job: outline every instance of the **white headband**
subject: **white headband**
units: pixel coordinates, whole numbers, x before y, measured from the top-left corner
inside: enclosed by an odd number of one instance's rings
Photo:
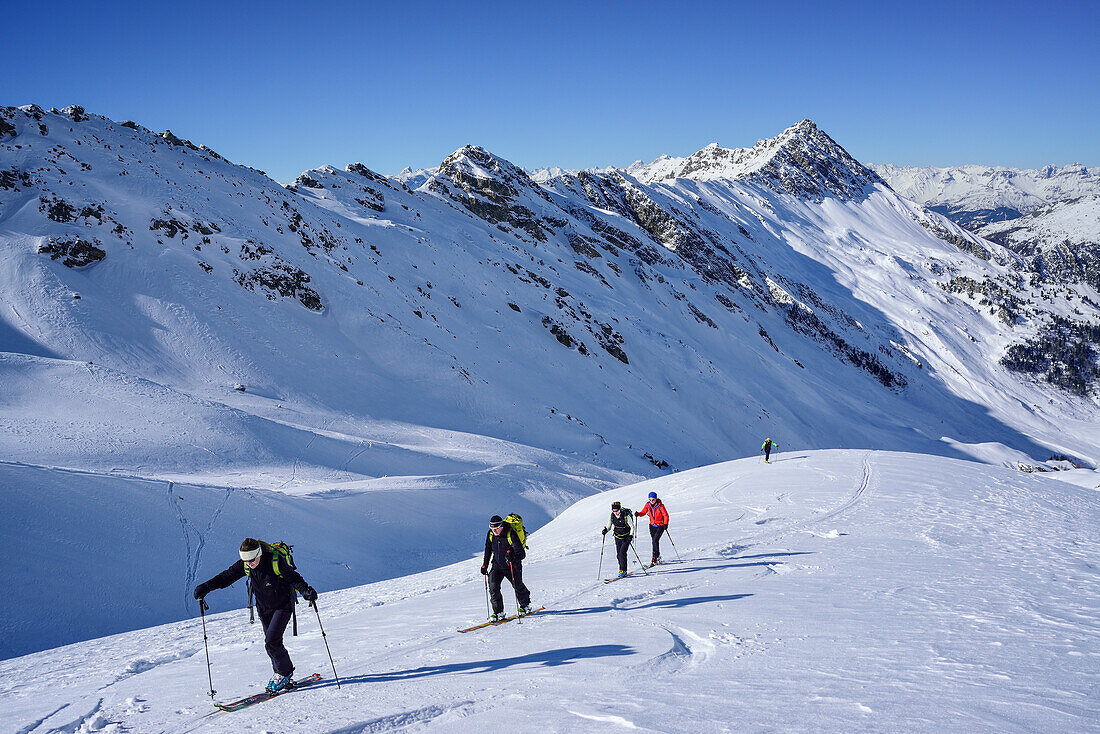
[[[243,550],[239,551],[240,557],[243,561],[247,562],[258,558],[262,552],[262,547],[258,547],[250,551]]]

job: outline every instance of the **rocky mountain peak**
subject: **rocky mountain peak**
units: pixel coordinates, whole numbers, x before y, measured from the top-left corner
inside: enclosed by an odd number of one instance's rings
[[[805,119],[788,128],[774,138],[758,141],[752,148],[728,149],[712,142],[687,158],[673,158],[662,156],[649,165],[635,168],[631,171],[641,180],[648,182],[685,178],[703,181],[726,179],[732,180],[749,179],[757,180],[778,191],[792,193],[803,198],[819,198],[830,195],[848,199],[859,195],[867,184],[883,183],[877,174],[854,159],[811,120]]]
[[[473,145],[466,145],[449,155],[439,166],[439,174],[451,176],[456,175],[471,176],[481,179],[529,179],[526,173],[506,159],[502,158],[479,146]]]
[[[507,160],[493,154],[480,146],[467,145],[448,156],[423,186],[430,192],[457,202],[478,217],[495,224],[504,224],[526,232],[536,239],[545,240],[546,234],[531,206],[539,207],[549,203],[548,195],[527,173]]]

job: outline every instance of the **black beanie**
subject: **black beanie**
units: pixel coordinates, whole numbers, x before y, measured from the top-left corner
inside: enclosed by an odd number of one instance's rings
[[[619,501],[615,501],[611,504],[612,509],[621,509],[621,504]]]
[[[490,518],[490,523],[502,523],[503,521],[503,517],[502,519],[499,515],[495,515]]]

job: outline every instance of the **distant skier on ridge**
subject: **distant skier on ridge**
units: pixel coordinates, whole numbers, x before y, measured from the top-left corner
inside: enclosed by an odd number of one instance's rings
[[[276,567],[276,559],[270,544],[253,538],[245,538],[239,550],[240,559],[228,568],[194,589],[194,599],[201,600],[212,590],[226,588],[248,574],[256,602],[256,606],[264,629],[265,649],[271,660],[275,674],[265,688],[270,694],[294,687],[292,676],[295,667],[283,643],[283,634],[292,616],[295,590],[308,602],[315,602],[318,593],[309,586],[295,568],[284,562],[281,567]]]
[[[648,500],[641,510],[636,513],[636,517],[649,516],[650,524],[650,532],[652,544],[652,565],[657,565],[661,559],[659,543],[661,537],[667,529],[669,522],[669,514],[654,490],[648,494]]]
[[[628,508],[623,508],[620,502],[616,501],[611,504],[611,514],[608,523],[602,530],[602,534],[606,536],[607,532],[613,529],[619,568],[618,576],[621,578],[627,575],[627,551],[630,547],[636,530],[636,525],[633,511]]]
[[[765,455],[765,459],[766,463],[770,463],[770,454],[773,447],[778,447],[778,444],[773,441],[769,436],[762,445],[761,449]]]
[[[519,615],[523,616],[531,612],[530,591],[522,581],[522,561],[526,555],[522,540],[513,529],[497,514],[490,518],[488,534],[486,538],[481,574],[488,576],[489,587],[492,607],[491,621],[502,621],[505,617],[501,586],[502,580],[506,578],[512,583],[516,593]]]

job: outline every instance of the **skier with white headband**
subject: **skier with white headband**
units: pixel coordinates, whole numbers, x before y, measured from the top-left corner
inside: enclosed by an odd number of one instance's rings
[[[276,693],[293,687],[293,663],[283,643],[283,634],[292,616],[296,590],[308,602],[316,601],[317,593],[289,563],[283,563],[280,569],[270,544],[253,538],[245,538],[240,547],[240,559],[227,569],[195,588],[194,597],[200,600],[212,590],[225,588],[247,575],[250,580],[258,611],[264,630],[266,651],[271,659],[274,675],[266,688],[269,693]]]

